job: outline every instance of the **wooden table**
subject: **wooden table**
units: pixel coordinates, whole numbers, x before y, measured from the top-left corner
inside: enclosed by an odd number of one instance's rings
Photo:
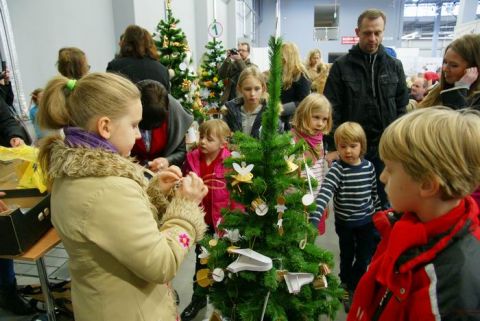
[[[48,321],[56,321],[54,301],[50,291],[48,277],[46,270],[44,259],[44,255],[53,248],[61,241],[55,229],[51,228],[42,238],[23,254],[16,256],[1,256],[1,258],[5,258],[24,261],[34,261],[36,264],[42,291],[45,298]]]

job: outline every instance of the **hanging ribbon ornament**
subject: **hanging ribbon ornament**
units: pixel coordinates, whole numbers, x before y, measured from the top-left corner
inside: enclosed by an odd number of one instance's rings
[[[268,212],[268,206],[264,200],[260,197],[258,197],[252,201],[251,204],[252,208],[258,216],[265,216]]]
[[[283,236],[284,232],[283,225],[283,215],[285,211],[287,208],[285,205],[286,201],[284,197],[283,196],[279,196],[277,199],[277,204],[275,207],[277,211],[278,215],[278,219],[277,224],[278,232],[280,236]]]
[[[196,272],[196,281],[198,285],[205,288],[210,286],[214,284],[214,282],[221,282],[223,281],[225,277],[225,273],[223,269],[219,268],[215,268],[212,272],[210,269],[201,269]]]
[[[313,194],[313,191],[311,181],[311,177],[313,177],[313,175],[308,165],[304,158],[305,170],[309,189],[309,193],[305,194],[302,198],[302,202],[304,206],[308,206],[312,204],[314,202],[315,198]]]
[[[320,263],[319,266],[319,274],[318,274],[313,282],[313,287],[317,290],[324,289],[328,287],[328,283],[326,277],[326,275],[330,274],[331,270],[328,265],[324,263]]]

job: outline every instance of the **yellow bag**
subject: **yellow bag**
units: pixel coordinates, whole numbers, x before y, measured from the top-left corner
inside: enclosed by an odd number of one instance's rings
[[[45,192],[47,188],[45,184],[44,176],[38,162],[38,148],[26,145],[22,145],[22,146],[11,148],[0,146],[0,161],[10,161],[18,159],[23,160],[17,167],[17,176],[19,179],[18,188],[37,188],[41,193]]]

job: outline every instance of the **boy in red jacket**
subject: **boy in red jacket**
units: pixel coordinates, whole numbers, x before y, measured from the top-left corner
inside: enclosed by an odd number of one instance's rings
[[[480,320],[480,279],[478,269],[480,265],[480,243],[479,210],[475,201],[469,196],[480,183],[480,112],[471,110],[455,111],[440,106],[418,110],[399,118],[386,129],[381,138],[379,147],[380,155],[385,163],[385,168],[380,177],[393,209],[374,215],[374,222],[382,237],[374,257],[367,272],[362,278],[355,292],[353,301],[347,321],[378,320],[382,321],[409,320]]]

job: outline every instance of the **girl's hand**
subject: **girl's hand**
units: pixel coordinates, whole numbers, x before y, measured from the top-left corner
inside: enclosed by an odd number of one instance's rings
[[[208,189],[201,178],[199,178],[195,173],[191,172],[183,178],[179,187],[176,191],[176,196],[192,201],[199,204],[208,192]]]
[[[337,151],[332,151],[334,152],[328,152],[325,158],[328,164],[328,167],[331,167],[333,162],[339,160],[339,155]]]
[[[169,162],[166,158],[160,157],[158,158],[157,158],[152,161],[148,162],[149,169],[153,171],[153,172],[157,172],[168,168],[169,166]]]
[[[471,68],[466,68],[464,76],[455,84],[461,85],[465,85],[470,86],[477,80],[478,76],[478,71],[477,67],[473,67]]]
[[[159,183],[160,189],[163,194],[167,194],[174,186],[174,185],[182,179],[182,173],[179,167],[173,165],[157,174]]]
[[[25,143],[22,138],[16,137],[15,137],[10,140],[10,145],[13,147],[17,147],[23,145],[25,145]]]

